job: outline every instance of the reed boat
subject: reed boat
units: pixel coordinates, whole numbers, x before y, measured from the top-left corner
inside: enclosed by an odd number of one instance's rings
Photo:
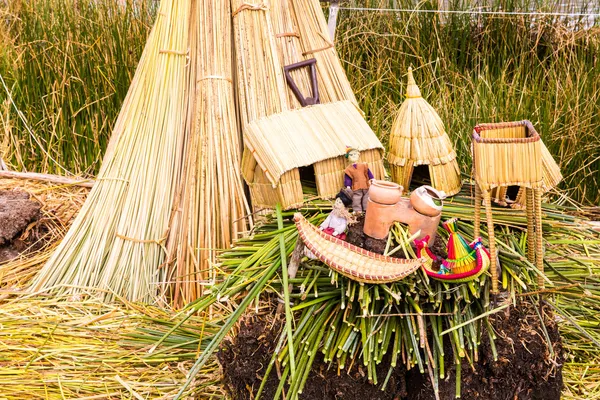
[[[480,238],[469,244],[476,259],[475,268],[465,272],[459,273],[454,273],[442,274],[433,269],[433,261],[443,261],[442,258],[434,254],[428,246],[428,237],[418,240],[414,242],[417,248],[417,255],[425,260],[422,266],[425,273],[431,278],[439,281],[451,283],[461,283],[471,281],[476,279],[490,268],[490,255],[487,249],[484,248]]]
[[[403,259],[386,256],[368,251],[325,233],[312,224],[299,213],[295,213],[294,220],[301,239],[308,249],[321,261],[333,270],[353,280],[365,283],[385,283],[398,281],[413,273],[424,265],[425,258],[409,259]]]

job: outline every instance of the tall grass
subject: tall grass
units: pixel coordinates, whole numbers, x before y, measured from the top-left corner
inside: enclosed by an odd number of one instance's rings
[[[386,140],[396,111],[404,96],[407,68],[412,65],[424,96],[438,111],[456,145],[463,173],[471,171],[470,134],[477,123],[530,119],[537,128],[565,175],[565,181],[561,186],[573,197],[597,204],[600,199],[600,28],[596,17],[596,27],[588,27],[590,20],[583,17],[566,18],[560,17],[477,15],[392,12],[342,10],[339,15],[336,44],[360,103],[379,136]],[[490,1],[492,6],[486,10],[520,11],[535,10],[555,11],[558,2],[514,0],[510,1]],[[414,2],[405,0],[383,1],[366,0],[350,2],[351,6],[414,9]],[[600,12],[600,4],[579,2],[584,12]],[[449,9],[471,9],[468,1],[452,1]],[[430,3],[422,2],[420,8],[430,8]]]
[[[386,143],[396,109],[403,99],[406,70],[412,64],[424,95],[439,112],[457,148],[463,173],[470,172],[470,132],[476,123],[528,119],[532,121],[563,170],[565,181],[560,185],[575,199],[597,204],[600,199],[600,26],[589,27],[589,19],[560,17],[436,14],[342,10],[339,15],[336,44],[360,103],[372,126]],[[49,154],[41,150],[7,101],[5,91],[0,87],[0,155],[14,167],[41,171],[60,172],[48,154],[72,172],[94,174],[97,170],[111,130],[154,17],[156,2],[148,0],[122,9],[114,0],[83,1],[67,0],[20,0],[0,3],[0,73],[8,82],[17,106]],[[490,0],[488,10],[554,10],[559,2],[555,0]],[[348,6],[415,9],[413,0],[350,0],[341,3]],[[580,9],[586,12],[600,12],[597,2],[583,0]],[[449,1],[449,9],[472,8],[467,0]],[[438,1],[417,3],[417,8],[433,8]]]
[[[3,157],[17,168],[63,173],[50,157],[69,170],[76,173],[96,173],[98,168],[115,120],[127,91],[155,14],[155,1],[149,6],[136,1],[136,8],[119,6],[117,1],[29,0],[11,0],[0,4],[0,72],[9,87],[16,106],[46,151],[42,150],[25,128],[24,122],[19,118],[4,89],[0,87],[0,131],[5,135],[0,144],[5,146]]]

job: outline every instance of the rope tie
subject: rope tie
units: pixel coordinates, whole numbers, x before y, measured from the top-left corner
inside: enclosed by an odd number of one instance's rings
[[[264,3],[256,4],[247,3],[243,3],[237,10],[232,13],[232,17],[234,17],[241,12],[246,10],[257,11],[266,11],[269,9],[268,8]]]
[[[458,263],[462,261],[466,260],[473,256],[475,252],[475,250],[471,250],[468,254],[458,259],[452,259],[448,258],[447,261],[450,262],[454,263]]]
[[[182,56],[188,56],[189,52],[190,51],[179,51],[173,50],[161,49],[160,51],[159,49],[159,54],[168,54]]]
[[[296,32],[283,32],[285,33],[280,33],[275,35],[276,38],[291,37],[293,37],[300,38],[300,34]]]
[[[103,177],[101,178],[97,178],[96,181],[120,181],[125,183],[129,183],[129,180],[123,178],[113,177]]]
[[[117,237],[123,240],[130,241],[137,243],[151,243],[156,244],[162,247],[162,243],[166,241],[167,237],[168,236],[164,236],[163,238],[156,240],[153,239],[147,240],[140,239],[128,237],[117,233],[116,236]]]
[[[306,51],[307,52],[303,52],[303,54],[304,56],[327,50],[334,47],[335,46],[331,43],[324,47]]]
[[[329,39],[319,32],[318,33],[321,37],[327,44],[325,47],[309,50],[303,53],[304,56],[308,55],[327,50],[334,47],[334,44],[328,40]]]
[[[197,82],[198,83],[204,80],[214,79],[217,80],[225,80],[231,83],[233,83],[232,79],[228,77],[224,76],[216,75],[207,75],[209,76],[205,76],[198,79]]]

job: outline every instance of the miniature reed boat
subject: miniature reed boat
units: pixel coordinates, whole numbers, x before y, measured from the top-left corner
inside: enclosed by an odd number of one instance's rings
[[[455,272],[447,267],[456,260],[444,260],[432,252],[428,246],[428,237],[415,241],[418,256],[425,259],[423,265],[423,269],[429,277],[441,281],[453,283],[460,283],[474,280],[489,269],[490,263],[490,256],[488,250],[484,248],[480,237],[468,245],[471,250],[469,253],[473,255],[475,262],[472,268],[462,272]],[[433,269],[433,264],[434,260],[440,262],[440,270],[437,271]]]
[[[309,250],[321,261],[327,265],[333,270],[353,280],[366,283],[384,283],[398,281],[413,273],[423,265],[425,258],[411,259],[401,259],[374,253],[353,245],[321,231],[300,214],[296,212],[294,219],[301,239]]]

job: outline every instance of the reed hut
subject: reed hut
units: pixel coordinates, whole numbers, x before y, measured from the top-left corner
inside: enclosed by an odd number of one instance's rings
[[[546,147],[540,138],[540,143],[542,163],[542,185],[540,189],[545,193],[557,186],[563,178],[559,167]],[[524,187],[512,186],[500,186],[491,190],[491,196],[493,201],[501,205],[508,205],[506,201],[508,200],[513,202],[510,206],[518,209],[526,207],[526,191]]]
[[[527,230],[527,259],[542,272],[544,271],[543,257],[541,196],[544,186],[549,178],[544,179],[544,174],[548,174],[544,165],[550,161],[544,157],[544,148],[541,139],[530,121],[523,121],[478,125],[474,128],[472,145],[473,155],[473,173],[475,181],[475,237],[479,236],[482,198],[484,203],[488,232],[491,264],[492,292],[498,294],[498,272],[496,266],[496,251],[491,201],[491,191],[510,186],[517,186],[524,189],[526,200]],[[543,276],[538,276],[538,285],[544,287]]]
[[[411,68],[409,68],[406,98],[399,109],[390,134],[388,160],[390,165],[392,180],[408,189],[416,167],[428,167],[424,173],[428,174],[431,181],[431,186],[446,193],[446,195],[453,195],[459,192],[461,187],[461,179],[455,151],[442,121],[437,113],[433,108],[422,96],[420,90],[415,82]]]
[[[339,102],[315,105],[296,110],[289,110],[250,122],[244,131],[244,142],[246,146],[242,161],[242,173],[250,189],[254,207],[273,208],[279,202],[284,209],[299,207],[304,202],[303,184],[314,182],[319,198],[333,198],[343,186],[344,171],[348,162],[345,157],[346,145],[361,150],[361,162],[367,162],[376,179],[381,179],[384,175],[382,144],[366,122],[360,110],[350,101]]]

